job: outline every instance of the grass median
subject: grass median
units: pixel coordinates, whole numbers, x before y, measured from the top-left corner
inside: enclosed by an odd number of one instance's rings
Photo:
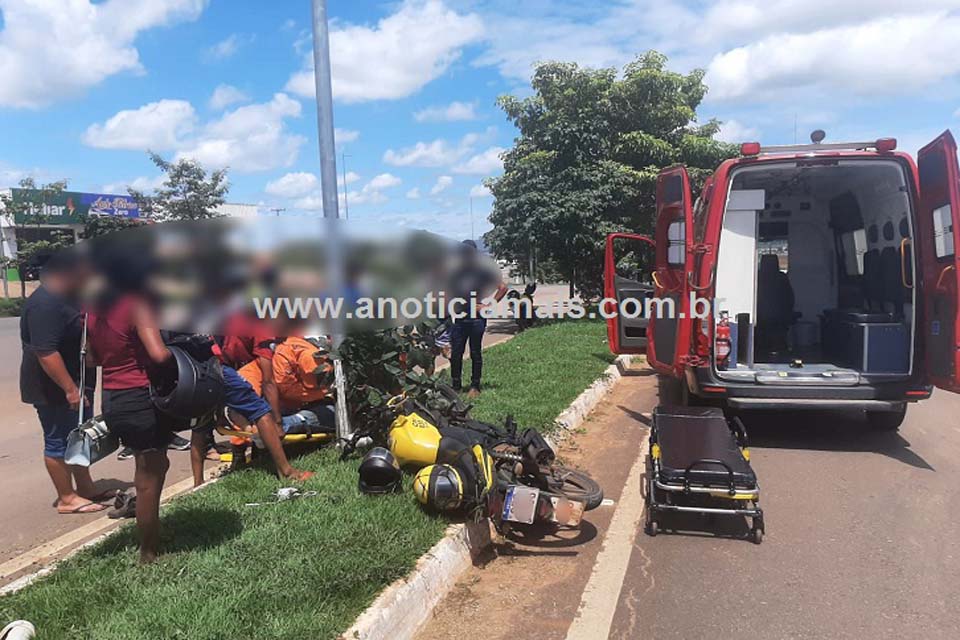
[[[0,622],[23,618],[36,624],[39,639],[94,638],[101,640],[138,640],[142,638],[185,638],[201,640],[332,638],[347,628],[383,588],[412,569],[417,559],[441,538],[447,522],[422,512],[410,492],[378,498],[362,496],[357,490],[356,460],[340,464],[333,450],[320,450],[300,457],[297,465],[318,472],[304,488],[318,495],[270,505],[270,495],[282,484],[263,470],[255,468],[231,474],[201,491],[177,499],[163,510],[163,558],[154,566],[138,567],[132,525],[62,564],[56,572],[12,595],[0,598]],[[555,417],[610,364],[602,324],[595,322],[564,322],[535,328],[485,351],[485,392],[474,406],[477,417],[495,422],[512,413],[522,425],[548,429]]]

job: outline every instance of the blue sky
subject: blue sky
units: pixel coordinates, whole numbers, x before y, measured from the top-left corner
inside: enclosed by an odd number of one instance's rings
[[[480,183],[500,171],[499,155],[516,133],[494,104],[501,93],[526,94],[531,67],[537,60],[560,59],[592,66],[620,66],[650,47],[667,52],[676,71],[705,67],[711,92],[699,111],[702,121],[714,116],[725,122],[721,137],[733,141],[793,142],[795,122],[802,142],[813,128],[823,127],[831,140],[896,136],[910,152],[956,122],[960,100],[960,0],[804,0],[613,0],[584,3],[537,0],[407,0],[400,2],[329,0],[339,151],[346,153],[350,218],[365,224],[427,229],[462,239],[471,233],[469,209],[472,193],[475,234],[488,230],[486,216],[493,202]],[[127,184],[148,189],[159,177],[144,153],[148,147],[168,157],[194,157],[212,167],[229,166],[232,186],[229,200],[285,209],[291,215],[319,214],[315,104],[310,90],[310,0],[0,0],[0,186],[10,186],[28,174],[43,180],[68,179],[72,190],[124,192]]]

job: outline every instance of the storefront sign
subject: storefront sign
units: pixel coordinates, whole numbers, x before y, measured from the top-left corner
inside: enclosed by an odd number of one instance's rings
[[[27,203],[31,204],[31,214],[25,215],[20,213],[16,214],[16,224],[37,222],[42,225],[82,224],[88,215],[107,215],[140,218],[140,211],[137,202],[129,196],[67,192],[52,194],[37,190],[11,189],[13,202],[21,204]],[[32,216],[40,218],[36,221]]]

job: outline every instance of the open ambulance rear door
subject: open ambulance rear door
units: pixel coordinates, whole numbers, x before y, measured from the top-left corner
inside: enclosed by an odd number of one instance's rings
[[[643,272],[653,266],[650,259],[655,249],[655,243],[649,236],[635,234],[618,233],[608,235],[605,248],[604,277],[604,297],[610,306],[606,309],[608,342],[612,352],[616,354],[646,354],[647,342],[647,319],[643,313],[646,298],[652,293],[652,287],[648,282],[649,275]],[[618,268],[621,258],[632,255],[633,273],[624,273]],[[612,307],[616,300],[616,308]]]
[[[917,213],[918,239],[918,254],[922,276],[923,325],[920,329],[924,346],[924,368],[929,382],[942,389],[960,393],[960,316],[958,312],[958,292],[960,288],[960,261],[956,252],[960,244],[960,172],[958,168],[957,145],[952,134],[948,130],[918,152],[918,162],[920,189],[920,205]]]
[[[654,239],[656,247],[654,282],[654,304],[650,305],[647,334],[647,358],[650,365],[660,373],[680,376],[689,351],[691,326],[687,278],[686,274],[692,269],[690,245],[693,239],[692,207],[690,181],[686,169],[682,166],[663,170],[658,177],[656,190],[657,216]]]

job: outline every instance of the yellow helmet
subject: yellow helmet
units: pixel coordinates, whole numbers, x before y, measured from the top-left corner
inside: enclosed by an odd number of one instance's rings
[[[455,511],[463,505],[464,491],[463,483],[460,472],[451,465],[443,464],[425,466],[415,475],[412,488],[420,503],[438,511]]]

